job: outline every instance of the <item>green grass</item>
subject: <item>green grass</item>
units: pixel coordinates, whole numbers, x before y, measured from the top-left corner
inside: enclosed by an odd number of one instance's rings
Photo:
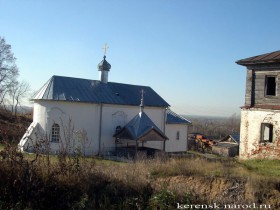
[[[257,159],[253,159],[251,160],[241,161],[240,163],[246,167],[249,171],[254,172],[261,175],[267,176],[271,176],[280,177],[280,160],[267,160],[263,159],[259,160]]]
[[[259,159],[253,159],[249,160],[239,161],[235,158],[228,158],[220,156],[214,155],[209,159],[214,159],[223,162],[228,163],[226,162],[231,163],[230,169],[231,173],[237,174],[238,176],[242,176],[242,174],[246,175],[253,174],[272,177],[279,178],[280,176],[280,160]],[[197,157],[206,157],[207,159],[207,155],[194,151],[188,151],[189,154],[193,154]],[[211,174],[211,171],[209,171],[209,174]],[[218,167],[217,170],[219,170]]]

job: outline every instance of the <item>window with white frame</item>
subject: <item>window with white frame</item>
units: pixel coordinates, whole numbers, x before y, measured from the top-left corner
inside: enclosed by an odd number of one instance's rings
[[[51,137],[51,141],[54,142],[59,142],[60,136],[60,126],[58,124],[54,123],[52,126]]]
[[[262,123],[261,126],[261,142],[266,143],[273,142],[273,125],[269,123]]]

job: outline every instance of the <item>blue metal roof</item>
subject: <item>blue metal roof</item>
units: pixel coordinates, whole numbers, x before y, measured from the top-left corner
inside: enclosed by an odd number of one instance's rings
[[[183,117],[175,113],[169,109],[167,111],[167,118],[166,123],[169,124],[191,124],[191,122]]]
[[[126,84],[109,82],[107,83],[102,83],[101,81],[67,77],[59,76],[53,76],[38,92],[36,96],[32,99],[37,100],[43,99],[46,100],[69,101],[76,101],[92,103],[116,104],[123,105],[132,105],[137,106],[140,104],[140,100],[141,90],[144,90],[145,94],[145,106],[162,107],[168,107],[169,105],[166,101],[159,96],[153,89],[147,86],[143,86]]]
[[[153,122],[146,114],[145,112],[141,112],[138,114],[130,121],[119,131],[113,136],[116,137],[125,139],[138,140],[142,137],[148,134],[153,130],[161,136],[162,140],[165,140],[169,138],[153,123]]]
[[[227,141],[230,137],[232,141],[238,144],[240,143],[240,134],[232,134],[230,135],[229,135],[219,141],[219,142],[223,142],[227,143]]]
[[[240,134],[232,134],[230,135],[233,139],[233,140],[237,141],[235,142],[239,144],[240,142]]]

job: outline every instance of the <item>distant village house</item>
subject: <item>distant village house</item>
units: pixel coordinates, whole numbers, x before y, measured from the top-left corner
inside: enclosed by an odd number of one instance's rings
[[[214,144],[212,147],[212,151],[215,155],[216,154],[227,157],[233,157],[238,156],[239,152],[239,147],[240,135],[238,134],[232,134],[234,135],[229,135],[222,139],[217,142],[217,144]]]

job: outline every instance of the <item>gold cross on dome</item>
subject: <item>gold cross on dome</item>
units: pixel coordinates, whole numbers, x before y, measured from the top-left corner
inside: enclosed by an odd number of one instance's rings
[[[102,48],[104,51],[104,57],[106,55],[107,51],[107,50],[109,47],[106,42],[103,48]]]

